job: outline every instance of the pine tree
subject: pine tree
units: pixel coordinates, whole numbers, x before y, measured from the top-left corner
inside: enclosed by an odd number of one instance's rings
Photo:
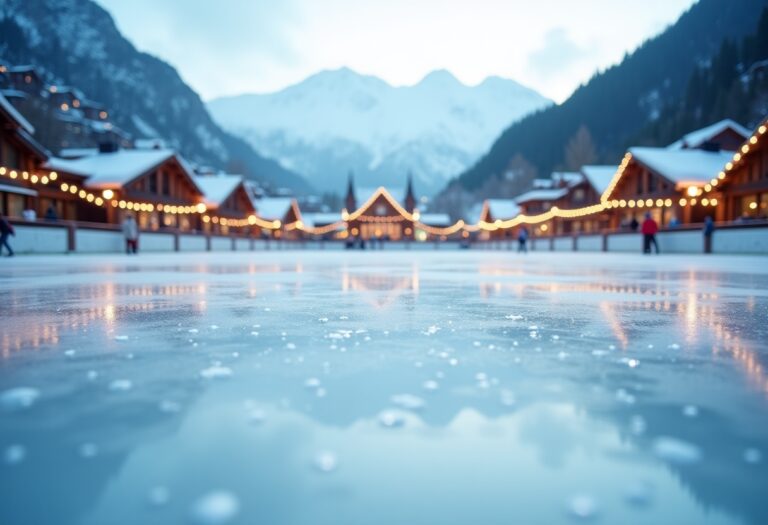
[[[564,155],[567,169],[577,171],[583,166],[595,163],[597,159],[596,149],[591,134],[585,125],[581,125],[577,132],[571,139],[566,146]]]

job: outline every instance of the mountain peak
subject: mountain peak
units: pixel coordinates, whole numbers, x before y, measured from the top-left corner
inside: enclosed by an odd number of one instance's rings
[[[334,88],[344,88],[348,89],[357,86],[368,86],[372,88],[377,88],[388,87],[388,84],[379,78],[374,76],[359,73],[348,67],[344,66],[336,69],[330,69],[322,70],[310,76],[303,81],[290,87],[311,86],[324,86]]]
[[[433,71],[418,84],[395,87],[376,77],[359,74],[348,68],[318,72],[307,80],[276,93],[215,100],[208,103],[213,115],[223,126],[247,139],[256,149],[311,177],[319,187],[329,191],[342,191],[346,184],[346,173],[353,168],[358,183],[365,186],[402,185],[404,173],[413,170],[415,184],[422,196],[436,191],[452,176],[466,168],[488,148],[505,127],[526,115],[550,104],[543,96],[532,97],[509,88],[491,89],[465,86],[446,70]]]
[[[440,69],[439,70],[435,70],[427,74],[419,83],[419,85],[435,85],[440,86],[459,85],[463,85],[448,69]]]

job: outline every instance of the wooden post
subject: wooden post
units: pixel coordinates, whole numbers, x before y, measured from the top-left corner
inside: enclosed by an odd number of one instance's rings
[[[206,234],[206,251],[209,251],[209,253],[212,249],[212,238],[210,233]]]
[[[179,253],[180,249],[180,235],[179,231],[175,231],[174,234],[174,251]]]
[[[608,233],[603,233],[602,236],[602,251],[607,253],[608,249]]]

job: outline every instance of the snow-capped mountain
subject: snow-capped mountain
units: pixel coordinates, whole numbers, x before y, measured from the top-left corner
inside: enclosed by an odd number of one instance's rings
[[[339,193],[343,188],[348,172],[353,171],[361,185],[402,185],[408,172],[413,172],[419,194],[430,194],[440,189],[448,179],[464,170],[485,152],[504,129],[527,114],[550,105],[551,101],[512,80],[493,77],[474,87],[464,85],[446,70],[431,73],[415,86],[394,87],[380,79],[344,69],[320,72],[298,84],[272,94],[252,94],[213,100],[207,104],[213,118],[226,129],[244,138],[262,154],[277,159],[287,168],[304,174],[315,187]]]
[[[70,85],[82,90],[90,98],[109,107],[111,119],[135,138],[161,138],[192,161],[224,169],[235,170],[258,180],[302,190],[309,188],[305,180],[269,159],[260,156],[243,140],[225,132],[212,120],[199,96],[184,82],[172,66],[150,55],[140,52],[120,33],[108,12],[91,0],[0,0],[0,56],[5,64],[32,64],[47,82]]]

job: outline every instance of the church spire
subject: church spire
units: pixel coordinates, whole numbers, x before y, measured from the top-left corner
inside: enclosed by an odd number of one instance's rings
[[[347,192],[345,200],[345,206],[347,211],[351,213],[357,209],[355,194],[354,185],[354,176],[352,171],[350,171],[348,177],[348,183]]]
[[[408,212],[412,214],[416,206],[417,202],[414,191],[413,186],[413,177],[411,172],[408,173],[407,186],[405,200],[405,207]]]

